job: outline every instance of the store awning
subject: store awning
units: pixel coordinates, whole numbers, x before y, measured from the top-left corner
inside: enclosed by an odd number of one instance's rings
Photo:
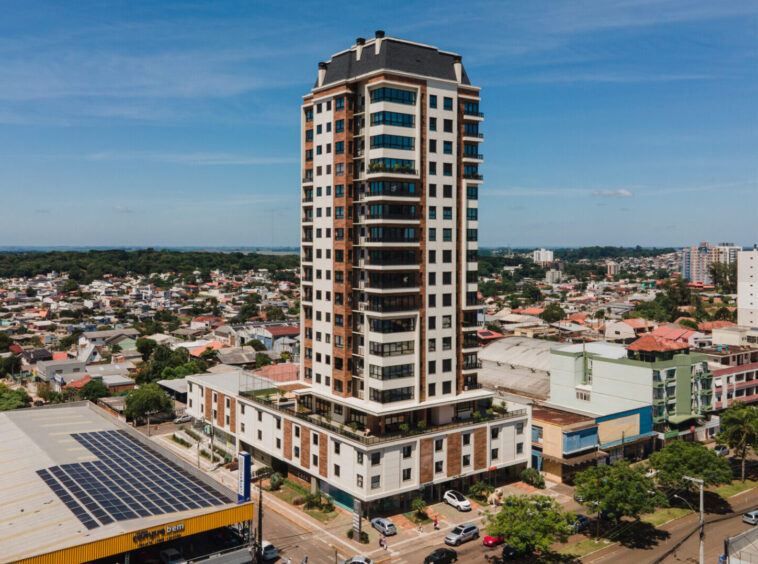
[[[546,460],[569,466],[575,466],[596,460],[608,456],[607,452],[600,450],[592,451],[592,452],[577,456],[568,458],[559,457],[543,454],[541,456],[543,460]]]

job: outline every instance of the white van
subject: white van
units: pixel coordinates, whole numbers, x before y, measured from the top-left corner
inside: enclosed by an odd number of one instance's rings
[[[744,513],[742,521],[749,524],[754,525],[758,524],[758,509]]]

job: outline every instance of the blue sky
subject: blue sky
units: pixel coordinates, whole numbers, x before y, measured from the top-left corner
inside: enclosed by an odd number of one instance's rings
[[[758,203],[758,2],[721,0],[639,1],[608,0],[455,2],[138,2],[45,2],[0,0],[0,210],[0,245],[241,245],[298,245],[299,193],[299,104],[314,82],[318,62],[378,30],[460,53],[472,82],[482,86],[485,137],[480,221],[481,245],[548,246],[601,244],[681,245],[706,240],[751,244],[758,239],[755,227]]]

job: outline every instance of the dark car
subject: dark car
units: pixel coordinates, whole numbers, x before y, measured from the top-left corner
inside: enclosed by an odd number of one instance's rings
[[[573,532],[576,533],[580,532],[588,528],[590,522],[589,518],[585,515],[577,514],[576,519],[571,525]]]
[[[424,564],[449,564],[457,561],[457,554],[455,550],[447,548],[438,548],[427,556],[424,561]]]
[[[524,556],[525,552],[514,547],[510,545],[506,545],[503,549],[502,554],[502,558],[504,561],[511,560],[517,560]]]

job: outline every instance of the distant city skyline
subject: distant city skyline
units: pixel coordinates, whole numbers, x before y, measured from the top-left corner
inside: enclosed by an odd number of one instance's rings
[[[109,4],[28,2],[7,4],[0,27],[0,192],[4,214],[0,227],[0,246],[162,247],[296,247],[299,241],[299,112],[294,110],[315,79],[320,58],[378,30],[461,54],[472,82],[483,87],[485,178],[480,191],[480,240],[482,247],[559,247],[601,245],[684,247],[703,241],[730,241],[749,248],[758,238],[753,227],[758,195],[758,113],[755,105],[758,4],[697,0],[632,3],[615,0],[583,0],[571,2],[470,2],[463,14],[452,1],[425,6],[399,2],[310,4],[190,3],[132,2],[125,8]]]

